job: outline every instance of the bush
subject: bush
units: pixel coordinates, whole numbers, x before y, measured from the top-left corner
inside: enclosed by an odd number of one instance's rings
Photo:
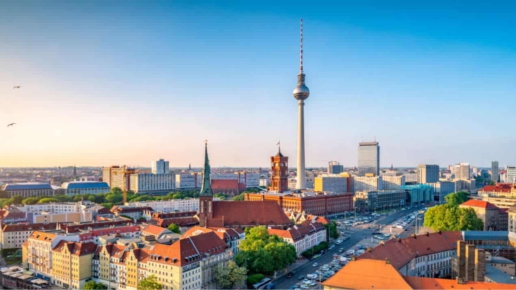
[[[255,275],[251,275],[247,278],[247,282],[250,286],[251,285],[255,284],[261,281],[264,277],[264,275],[260,274],[253,274]]]
[[[328,247],[329,246],[327,242],[322,242],[318,245],[317,245],[312,249],[307,250],[302,253],[301,255],[309,260],[313,255],[318,254],[323,250],[326,250]]]

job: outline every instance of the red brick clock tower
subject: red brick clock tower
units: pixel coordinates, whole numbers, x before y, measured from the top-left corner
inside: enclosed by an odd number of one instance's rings
[[[288,190],[288,157],[283,156],[281,152],[280,147],[278,147],[278,152],[275,156],[271,157],[271,164],[272,174],[270,182],[269,191],[275,191],[280,193]]]

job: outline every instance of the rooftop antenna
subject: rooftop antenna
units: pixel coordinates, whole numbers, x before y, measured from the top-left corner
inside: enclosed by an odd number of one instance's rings
[[[303,74],[303,20],[301,17],[300,24],[300,73]]]

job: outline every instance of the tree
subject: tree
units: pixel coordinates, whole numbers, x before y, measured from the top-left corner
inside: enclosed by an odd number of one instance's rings
[[[9,199],[10,204],[22,204],[23,198],[22,196],[14,196]]]
[[[244,201],[244,197],[245,195],[246,194],[242,193],[238,195],[237,195],[232,198],[233,201]]]
[[[264,277],[264,275],[260,274],[253,274],[255,275],[250,275],[247,279],[248,284],[253,285],[251,284],[255,284],[261,281]]]
[[[337,239],[340,235],[338,230],[337,228],[337,224],[334,222],[336,221],[331,221],[330,223],[326,224],[325,225],[327,232],[327,237],[329,237],[333,239]]]
[[[123,191],[118,187],[114,187],[111,189],[111,193],[115,194],[116,195],[122,195],[123,193]]]
[[[477,216],[475,212],[472,208],[461,208],[455,205],[446,204],[432,207],[425,214],[424,226],[431,228],[436,231],[440,230],[443,231],[451,231],[474,230],[483,230],[483,221],[479,218]]]
[[[161,290],[163,286],[159,283],[158,282],[156,276],[152,275],[144,279],[140,281],[140,282],[137,287],[138,290]]]
[[[123,198],[122,194],[113,193],[113,192],[106,195],[105,198],[107,202],[117,204],[122,202]]]
[[[38,204],[51,203],[55,203],[59,202],[59,199],[52,197],[46,197],[48,198],[43,198],[38,201]]]
[[[295,248],[275,235],[269,235],[267,228],[263,226],[257,226],[246,231],[246,238],[240,245],[240,250],[236,257],[236,261],[239,266],[245,266],[252,273],[256,273],[271,274],[275,271],[283,269],[294,262],[296,259],[296,252]]]
[[[39,197],[29,197],[25,199],[22,202],[22,204],[27,205],[32,205],[37,203],[40,199]]]
[[[217,284],[219,289],[232,289],[236,286],[240,286],[244,283],[247,272],[247,269],[244,267],[240,267],[233,261],[229,261],[227,265],[225,266],[219,264],[217,268],[215,268],[214,273],[214,278]]]
[[[107,290],[107,286],[101,283],[98,283],[92,280],[92,281],[87,282],[84,286],[84,289],[87,290]]]
[[[219,198],[221,200],[227,200],[227,195],[218,193],[214,195],[215,198]]]
[[[172,223],[168,226],[168,230],[169,230],[175,233],[180,234],[181,234],[181,230],[180,230],[179,226],[173,223]]]
[[[465,202],[470,199],[469,196],[470,195],[466,192],[462,191],[460,192],[458,192],[447,195],[445,198],[447,204],[457,206]]]

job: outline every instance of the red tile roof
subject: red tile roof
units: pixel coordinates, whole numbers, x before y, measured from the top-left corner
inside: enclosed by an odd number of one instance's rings
[[[170,232],[168,229],[161,227],[153,225],[148,225],[143,228],[141,233],[142,233],[143,236],[152,235],[156,237],[157,237],[166,231],[166,232]]]
[[[418,256],[423,256],[435,253],[456,249],[457,240],[463,240],[462,235],[460,231],[449,231],[451,232],[434,233],[419,235],[402,239],[391,239],[367,252],[361,255],[357,258],[358,260],[365,259],[385,260],[385,259],[389,258],[393,266],[397,269],[399,269]]]
[[[187,230],[181,237],[181,239],[187,238],[190,237],[209,232],[214,232],[218,237],[226,242],[226,243],[231,241],[232,240],[239,239],[239,235],[243,234],[245,232],[239,228],[220,228],[214,227],[208,228],[196,226]]]
[[[513,188],[513,185],[510,183],[499,183],[495,185],[489,185],[485,186],[478,191],[481,192],[504,192],[506,193],[511,192],[511,188]]]
[[[236,179],[212,179],[211,182],[211,186],[213,190],[222,189],[229,189],[238,190],[238,180]]]
[[[456,279],[425,278],[421,277],[413,277],[405,276],[404,278],[410,286],[414,289],[465,289],[469,290],[474,289],[474,290],[485,289],[516,289],[516,285],[514,284],[491,283],[487,282],[476,282],[470,281],[463,283],[458,283]]]
[[[480,200],[471,199],[461,204],[460,206],[475,207],[487,209],[498,209],[498,207],[486,201]]]
[[[152,214],[152,218],[170,218],[189,217],[193,217],[196,215],[196,211],[189,211],[187,212],[179,212],[169,213],[155,212]]]
[[[95,237],[107,235],[111,235],[129,233],[140,232],[141,230],[142,229],[138,226],[122,226],[120,227],[111,227],[99,229],[92,230],[85,233],[79,234],[80,241],[89,240]]]
[[[94,254],[97,248],[97,246],[95,243],[91,242],[81,243],[83,242],[72,242],[64,241],[65,240],[61,241],[54,247],[53,251],[59,252],[63,251],[65,247],[69,249],[68,250],[72,255],[81,256],[85,255]]]
[[[213,201],[213,217],[214,221],[210,221],[209,225],[221,227],[227,226],[254,225],[278,225],[285,226],[292,225],[292,223],[279,205],[274,201]]]
[[[55,223],[45,223],[47,224],[41,223],[37,223],[39,224],[7,224],[3,225],[2,230],[4,232],[13,232],[24,231],[45,230],[55,230],[57,224]]]
[[[167,227],[172,223],[177,225],[181,227],[187,226],[191,226],[199,224],[199,220],[193,217],[188,217],[186,218],[160,218],[151,220],[151,222],[158,226],[163,227]]]
[[[385,261],[365,259],[363,260],[351,261],[331,278],[321,284],[324,286],[339,289],[412,289],[412,287],[406,282],[398,271],[390,264]]]
[[[298,241],[305,238],[305,236],[314,234],[316,232],[325,230],[325,226],[318,222],[312,223],[311,220],[307,220],[302,223],[286,230],[276,229],[268,229],[269,234],[274,235],[274,234],[280,237],[290,239],[294,241]]]

